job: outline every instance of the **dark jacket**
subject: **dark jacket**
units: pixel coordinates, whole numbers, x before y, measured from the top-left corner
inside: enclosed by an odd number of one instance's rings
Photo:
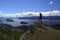
[[[39,19],[42,19],[42,14],[40,12],[39,17]]]

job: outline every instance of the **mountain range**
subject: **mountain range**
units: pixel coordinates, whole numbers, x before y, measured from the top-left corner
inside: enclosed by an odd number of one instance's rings
[[[26,19],[30,19],[34,20],[38,19],[39,16],[31,16],[29,17],[14,17],[12,18],[8,17],[10,18],[0,17],[0,22],[5,21],[9,22],[13,22],[15,21],[11,19],[24,19],[22,20]],[[42,19],[54,20],[60,20],[60,16],[43,16]]]

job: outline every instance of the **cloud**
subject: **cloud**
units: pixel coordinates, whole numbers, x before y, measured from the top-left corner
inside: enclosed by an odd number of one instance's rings
[[[0,13],[0,17],[26,17],[35,16],[39,16],[39,14],[40,12],[24,12],[20,13]],[[60,10],[55,10],[51,11],[41,12],[42,14],[44,16],[60,16]]]
[[[38,12],[23,12],[21,13],[0,13],[0,17],[27,17],[34,16],[38,16]]]
[[[60,10],[55,10],[51,11],[41,12],[43,16],[60,16]]]
[[[51,1],[47,4],[53,4],[53,1]]]

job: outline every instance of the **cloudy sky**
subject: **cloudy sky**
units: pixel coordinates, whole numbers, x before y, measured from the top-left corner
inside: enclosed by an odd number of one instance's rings
[[[24,16],[28,15],[26,16],[31,15],[33,16],[38,15],[39,11],[40,12],[44,15],[42,16],[48,16],[46,15],[50,16],[54,15],[54,16],[58,15],[56,16],[60,16],[60,0],[0,0],[0,16],[4,16],[2,15],[7,16],[14,16],[12,15],[17,16],[22,16],[26,15]]]

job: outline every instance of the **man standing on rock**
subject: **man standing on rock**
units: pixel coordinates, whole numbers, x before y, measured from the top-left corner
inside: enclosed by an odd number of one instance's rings
[[[39,15],[38,22],[41,22],[42,25],[42,14],[40,12]]]

